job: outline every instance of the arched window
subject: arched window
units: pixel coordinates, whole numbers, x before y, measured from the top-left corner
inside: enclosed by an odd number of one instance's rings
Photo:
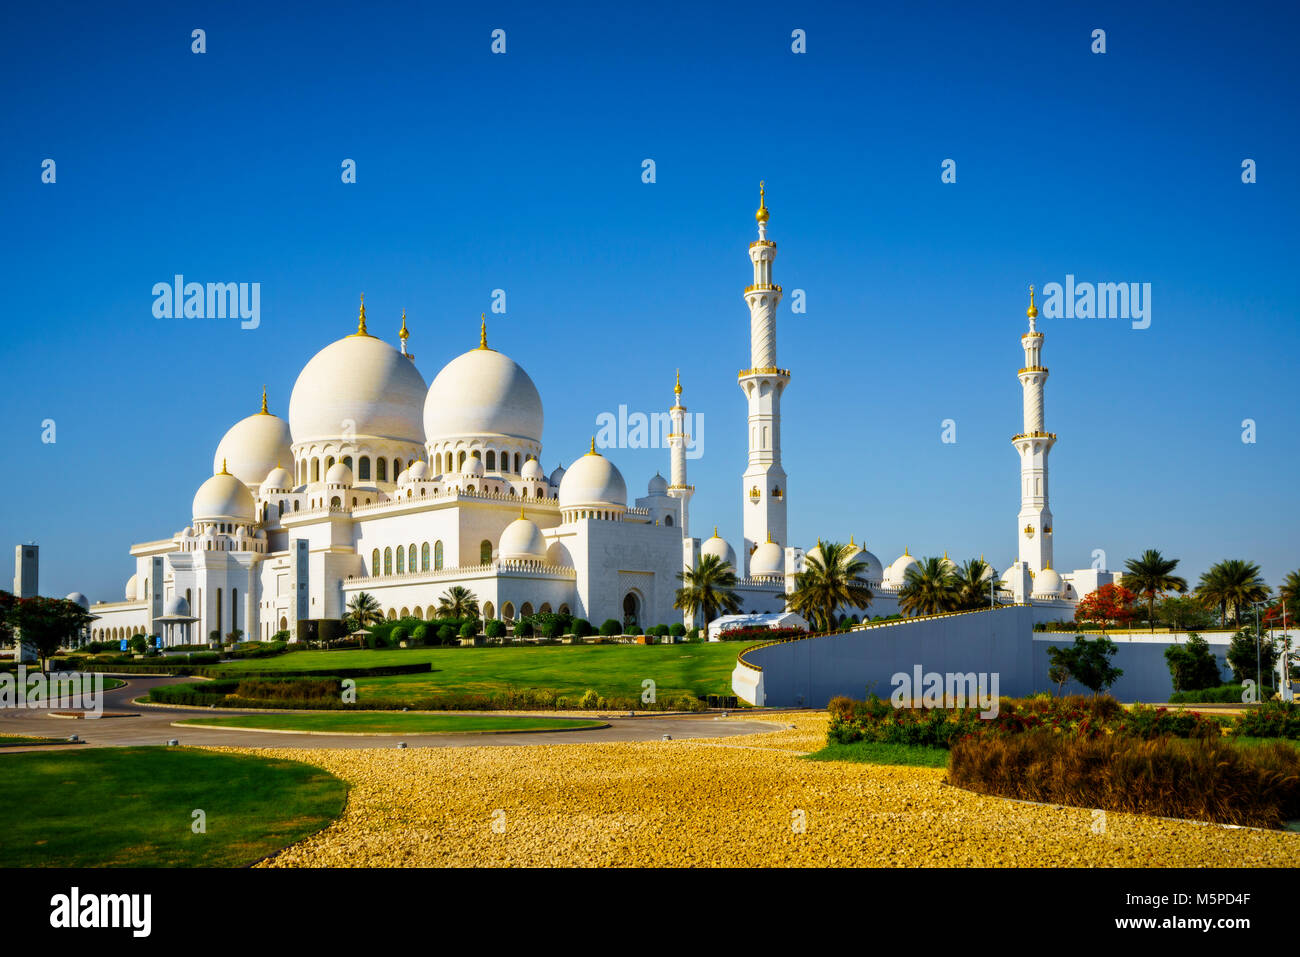
[[[402,574],[405,570],[405,549],[399,546],[396,551],[396,574]]]
[[[401,470],[402,472],[400,459],[394,458],[392,465],[392,473],[395,481]]]
[[[525,602],[520,608],[520,617],[526,617],[531,616],[534,612],[533,607],[530,602]]]
[[[331,507],[341,507],[342,503],[339,496],[333,496],[330,503]]]
[[[295,499],[293,503],[293,509],[295,512],[299,510],[300,504],[299,500]]]
[[[413,572],[417,569],[416,560],[417,551],[416,549],[416,545],[412,543],[409,545],[408,552],[408,570]]]
[[[665,525],[669,526],[669,527],[673,526],[673,518],[670,514],[665,517]]]
[[[325,467],[326,471],[335,464],[335,458],[332,456],[328,456],[325,461]]]
[[[488,451],[486,455],[485,469],[489,471],[496,471],[496,453],[493,451]]]
[[[492,560],[492,543],[488,540],[483,540],[480,544],[480,564],[490,564]]]
[[[392,574],[392,555],[391,548],[385,548],[384,553],[384,574],[388,575]]]
[[[485,620],[490,620],[494,618],[495,609],[493,603],[490,601],[486,601],[482,607],[483,616]]]
[[[311,481],[315,482],[320,480],[320,462],[319,458],[314,458],[312,461],[312,468]]]
[[[426,571],[430,570],[430,548],[429,543],[426,542],[421,545],[421,570]]]
[[[506,602],[502,608],[502,619],[507,621],[515,619],[515,610],[513,604],[510,602]]]
[[[380,564],[380,553],[377,548],[372,551],[370,574],[373,576],[379,574]]]
[[[438,540],[434,546],[434,570],[440,570],[444,568],[444,548],[442,540]]]
[[[345,456],[342,461],[346,465],[349,470],[353,470],[353,460],[352,456]]]
[[[371,477],[371,464],[369,456],[362,456],[359,460],[358,478],[361,480],[369,480]]]
[[[379,457],[376,461],[377,475],[377,481],[387,481],[387,460]]]
[[[458,470],[463,471],[466,454],[464,451],[460,451],[457,458],[458,466]]]

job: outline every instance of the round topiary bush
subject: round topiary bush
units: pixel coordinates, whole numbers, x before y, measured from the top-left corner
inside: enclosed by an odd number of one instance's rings
[[[546,639],[554,639],[559,637],[563,632],[563,626],[561,621],[557,620],[549,620],[543,623],[541,630],[541,636]]]
[[[626,634],[636,636],[642,635],[643,632],[639,625],[633,624],[626,629]]]
[[[488,638],[497,639],[504,637],[507,631],[506,624],[502,621],[497,619],[493,619],[486,622],[485,627],[485,634]]]
[[[457,636],[457,630],[452,624],[444,624],[437,630],[437,638],[441,645],[449,645],[453,643]]]
[[[467,621],[460,627],[459,634],[460,638],[471,638],[476,637],[478,633],[478,629],[475,622]]]
[[[394,628],[389,632],[388,643],[391,647],[399,647],[401,641],[406,639],[407,635],[405,628],[399,626]]]
[[[669,628],[668,633],[674,637],[682,637],[686,635],[686,630],[685,625],[679,622],[677,623],[673,623]]]
[[[587,637],[593,634],[595,630],[588,620],[580,618],[576,618],[572,623],[572,634],[578,637]]]
[[[427,625],[422,624],[415,627],[411,634],[412,639],[419,644],[423,644],[427,641],[429,629]]]
[[[701,633],[699,628],[692,627],[687,633],[686,636],[687,640],[693,642],[701,640]]]
[[[514,633],[516,637],[529,637],[533,636],[535,630],[532,621],[528,620],[522,620],[516,624]]]
[[[599,629],[599,634],[607,637],[617,635],[622,633],[622,626],[620,622],[612,618],[608,618],[602,623]]]

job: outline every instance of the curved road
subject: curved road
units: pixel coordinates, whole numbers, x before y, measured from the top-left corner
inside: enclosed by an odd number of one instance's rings
[[[104,713],[122,712],[133,716],[80,719],[54,718],[46,710],[0,709],[0,735],[11,734],[63,738],[77,733],[87,744],[0,748],[0,755],[46,748],[99,747],[161,745],[174,738],[182,745],[278,748],[346,749],[395,747],[400,740],[413,747],[511,746],[660,740],[665,733],[677,737],[723,737],[779,729],[783,724],[731,719],[714,715],[628,718],[593,712],[592,717],[608,722],[610,727],[584,731],[485,734],[356,735],[352,736],[289,734],[171,726],[174,721],[211,715],[266,714],[259,710],[181,708],[134,705],[131,700],[145,695],[153,686],[194,681],[188,677],[131,676],[119,676],[126,685],[104,693]]]

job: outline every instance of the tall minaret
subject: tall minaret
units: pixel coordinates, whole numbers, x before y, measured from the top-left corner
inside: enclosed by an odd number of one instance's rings
[[[681,500],[681,530],[684,537],[689,536],[689,502],[694,493],[694,486],[687,483],[687,466],[686,447],[690,437],[686,434],[685,419],[687,408],[681,403],[682,388],[680,380],[680,370],[678,370],[674,392],[675,397],[674,404],[670,409],[670,416],[672,431],[668,438],[671,453],[670,482],[667,495]]]
[[[756,213],[759,238],[750,244],[749,253],[754,269],[753,284],[745,288],[744,296],[751,314],[751,367],[738,373],[739,382],[748,402],[748,463],[742,486],[744,545],[740,572],[748,578],[750,553],[760,544],[771,541],[783,546],[788,545],[786,520],[787,478],[781,465],[780,448],[780,398],[790,378],[789,371],[777,367],[776,342],[776,309],[782,297],[782,287],[773,283],[772,269],[777,244],[767,239],[768,210],[765,205],[765,187],[760,181],[760,206]]]
[[[1048,503],[1048,456],[1057,436],[1044,430],[1044,388],[1049,369],[1041,365],[1041,353],[1044,336],[1036,327],[1038,311],[1034,303],[1034,292],[1030,286],[1029,331],[1021,337],[1025,358],[1018,375],[1023,388],[1024,406],[1024,431],[1012,439],[1020,456],[1021,466],[1021,505],[1018,521],[1019,560],[1035,573],[1052,566],[1052,516]]]

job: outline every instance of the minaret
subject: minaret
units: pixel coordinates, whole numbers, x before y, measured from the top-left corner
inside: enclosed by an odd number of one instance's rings
[[[738,380],[748,402],[748,465],[743,478],[742,496],[744,543],[740,573],[748,578],[750,553],[760,544],[770,540],[784,546],[788,544],[786,517],[787,482],[780,458],[780,398],[790,378],[789,371],[777,367],[776,342],[776,309],[782,297],[782,287],[773,283],[772,269],[777,244],[767,239],[768,210],[765,205],[765,187],[760,181],[760,206],[755,215],[758,226],[758,239],[750,244],[749,254],[754,270],[753,284],[745,288],[744,296],[751,314],[751,368],[739,372]]]
[[[687,410],[681,401],[682,389],[680,378],[680,370],[678,370],[674,390],[674,405],[669,409],[672,431],[668,437],[668,441],[671,452],[670,482],[667,494],[681,501],[681,513],[680,522],[683,537],[689,536],[689,504],[694,492],[694,486],[687,483],[687,443],[690,437],[686,434],[685,419]]]
[[[405,356],[413,362],[415,357],[414,354],[408,352],[406,347],[409,336],[409,332],[406,325],[406,317],[404,307],[402,313],[402,324],[399,332],[400,348],[401,354]]]
[[[1057,436],[1044,430],[1044,388],[1049,369],[1041,365],[1041,352],[1044,335],[1036,329],[1037,312],[1032,285],[1028,310],[1029,330],[1022,338],[1025,365],[1018,373],[1024,396],[1024,431],[1013,438],[1013,444],[1020,455],[1021,467],[1021,506],[1018,520],[1019,560],[1035,574],[1052,566],[1052,517],[1048,502],[1048,456]]]

